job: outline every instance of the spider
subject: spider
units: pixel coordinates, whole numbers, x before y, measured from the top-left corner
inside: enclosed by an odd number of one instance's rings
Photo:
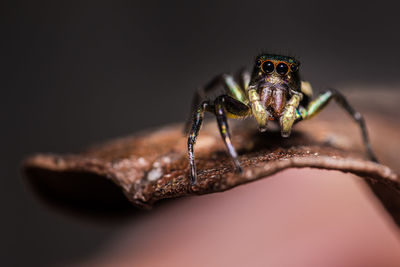
[[[312,100],[312,89],[310,84],[300,79],[299,70],[300,62],[293,57],[271,54],[262,54],[256,57],[252,74],[244,70],[240,72],[237,83],[231,75],[223,74],[216,77],[194,94],[192,106],[192,120],[186,124],[186,129],[189,134],[188,141],[188,153],[190,169],[190,177],[193,185],[197,184],[197,177],[194,153],[194,145],[203,121],[205,111],[213,113],[216,117],[220,133],[238,173],[242,171],[237,152],[232,144],[228,125],[227,118],[243,118],[253,116],[257,123],[260,131],[266,131],[268,120],[275,120],[279,123],[282,137],[289,137],[293,125],[299,121],[312,118],[320,111],[333,99],[357,122],[361,130],[363,141],[369,157],[372,161],[377,162],[376,158],[370,144],[364,120],[361,114],[354,109],[340,92],[334,89],[328,89]],[[225,93],[209,99],[222,84]]]

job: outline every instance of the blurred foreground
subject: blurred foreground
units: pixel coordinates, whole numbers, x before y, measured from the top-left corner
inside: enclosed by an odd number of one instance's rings
[[[155,209],[141,218],[136,218],[108,244],[94,255],[73,266],[328,266],[353,266],[400,266],[400,242],[398,230],[388,215],[362,182],[356,176],[335,171],[327,171],[308,169],[289,169],[271,177],[238,187],[225,192],[177,200]]]

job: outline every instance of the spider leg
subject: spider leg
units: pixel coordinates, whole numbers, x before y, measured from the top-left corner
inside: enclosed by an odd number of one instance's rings
[[[205,111],[211,112],[216,115],[219,129],[222,137],[230,155],[231,156],[238,171],[241,171],[241,169],[237,154],[232,144],[226,117],[238,118],[247,116],[251,114],[251,110],[248,106],[228,95],[223,95],[218,97],[217,97],[213,105],[208,101],[204,101],[197,109],[193,117],[193,121],[188,140],[188,150],[190,170],[190,175],[192,184],[197,184],[197,178],[194,151],[194,145],[203,121]]]
[[[372,149],[369,139],[367,131],[365,122],[363,116],[358,112],[350,105],[345,97],[338,90],[334,89],[329,89],[325,92],[320,94],[317,98],[310,102],[306,110],[300,111],[298,117],[301,121],[301,119],[308,119],[313,117],[319,112],[329,103],[331,99],[334,99],[353,119],[356,123],[358,123],[362,134],[363,142],[366,148],[368,155],[372,161],[377,162],[378,161]]]
[[[293,125],[298,115],[298,111],[297,108],[298,108],[303,96],[301,93],[297,92],[292,92],[293,94],[292,96],[285,106],[284,111],[283,111],[281,116],[280,117],[281,135],[284,137],[289,137]]]
[[[232,143],[230,135],[229,128],[227,121],[227,115],[234,117],[242,117],[250,115],[251,111],[249,107],[241,102],[227,95],[224,95],[217,97],[214,103],[215,109],[215,113],[217,120],[218,125],[221,136],[226,146],[236,168],[238,172],[243,172],[239,162],[237,153]]]
[[[190,175],[192,184],[196,184],[197,180],[195,161],[194,150],[194,146],[202,124],[204,116],[204,112],[207,110],[213,112],[213,106],[207,101],[205,101],[198,107],[196,111],[193,115],[193,121],[191,129],[189,135],[187,144],[188,146],[188,151],[190,170]]]
[[[250,83],[251,77],[250,72],[245,69],[241,69],[238,73],[237,76],[237,81],[238,79],[240,86],[245,90],[243,91],[247,91],[247,89]]]
[[[237,84],[232,76],[227,74],[222,74],[217,76],[202,88],[198,89],[194,94],[191,107],[190,118],[186,123],[184,129],[185,133],[189,132],[192,115],[195,113],[199,105],[204,101],[210,98],[215,97],[214,95],[222,85],[224,88],[225,93],[240,101],[244,103],[248,103],[248,101],[245,93],[239,85]],[[247,82],[247,78],[245,72],[241,76],[241,81]]]

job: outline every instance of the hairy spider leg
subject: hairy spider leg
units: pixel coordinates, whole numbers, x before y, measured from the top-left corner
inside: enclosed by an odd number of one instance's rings
[[[217,120],[218,125],[221,136],[225,144],[237,170],[237,171],[242,172],[242,169],[239,162],[237,153],[233,145],[231,140],[229,128],[225,112],[225,105],[227,104],[224,99],[229,98],[226,96],[221,96],[216,99],[215,104],[215,113]]]
[[[228,95],[222,95],[217,98],[214,103],[215,109],[215,113],[217,120],[220,133],[223,140],[234,163],[237,170],[241,172],[242,170],[239,163],[237,153],[235,149],[232,144],[230,135],[229,128],[227,121],[227,117],[238,118],[242,118],[251,115],[251,111],[250,107]]]
[[[308,106],[312,97],[313,93],[312,88],[310,83],[305,81],[301,81],[300,92],[292,90],[292,96],[286,104],[279,121],[281,129],[281,137],[289,137],[294,123],[300,120],[306,116],[306,110],[303,106]]]
[[[208,110],[213,113],[214,107],[208,102],[210,101],[205,101],[198,107],[196,111],[193,115],[193,121],[191,129],[189,135],[187,144],[188,146],[189,163],[190,167],[190,175],[192,184],[196,184],[197,180],[195,161],[194,150],[194,145],[196,141],[200,129],[203,121],[205,111]]]
[[[256,120],[259,127],[259,130],[262,132],[266,131],[267,127],[267,122],[269,115],[269,114],[263,105],[260,96],[257,92],[257,88],[253,85],[251,85],[247,88],[247,92],[253,116],[254,116]]]
[[[197,177],[194,153],[194,147],[204,116],[204,112],[208,111],[212,113],[216,116],[219,129],[222,138],[225,144],[237,170],[237,171],[241,172],[242,170],[239,162],[237,153],[232,143],[230,135],[229,128],[227,121],[227,117],[238,118],[249,116],[251,113],[250,107],[243,103],[228,95],[222,95],[217,97],[212,106],[208,101],[203,102],[201,106],[197,110],[193,118],[193,122],[188,141],[188,148],[191,180],[192,184],[197,184]]]
[[[216,97],[213,95],[221,85],[222,87],[223,85],[225,93],[242,102],[247,104],[248,100],[244,90],[237,84],[232,76],[227,74],[222,74],[217,76],[202,88],[198,89],[195,93],[193,97],[191,108],[190,117],[187,121],[184,128],[185,133],[189,133],[191,121],[193,115],[196,111],[198,107],[203,101],[208,100],[212,97]],[[247,72],[243,71],[240,76],[240,82],[247,87],[249,78],[246,76],[250,76]]]
[[[292,92],[293,94],[290,99],[285,106],[284,110],[281,116],[280,117],[280,121],[281,133],[282,137],[289,137],[291,132],[292,127],[296,119],[297,111],[298,108],[301,101],[303,97],[303,94],[299,92]]]
[[[362,134],[363,142],[366,148],[368,155],[372,161],[377,162],[378,161],[372,149],[369,139],[365,123],[363,116],[352,107],[348,102],[344,95],[335,89],[329,89],[322,93],[309,103],[307,109],[302,108],[298,108],[296,118],[298,120],[305,119],[309,119],[317,114],[333,99],[351,116],[356,123],[358,123]]]

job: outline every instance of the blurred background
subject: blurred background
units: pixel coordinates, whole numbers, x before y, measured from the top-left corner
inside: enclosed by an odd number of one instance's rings
[[[98,250],[118,231],[119,227],[82,221],[57,213],[40,204],[25,184],[20,173],[20,165],[24,157],[36,152],[76,152],[91,144],[144,129],[186,119],[193,91],[219,73],[236,71],[242,67],[251,67],[255,55],[263,51],[297,56],[302,63],[302,76],[316,88],[337,87],[353,84],[392,88],[399,84],[400,37],[398,12],[399,6],[396,1],[326,1],[99,1],[1,1],[0,6],[0,78],[0,107],[2,152],[0,160],[1,228],[0,256],[5,266],[42,265],[81,259]]]

